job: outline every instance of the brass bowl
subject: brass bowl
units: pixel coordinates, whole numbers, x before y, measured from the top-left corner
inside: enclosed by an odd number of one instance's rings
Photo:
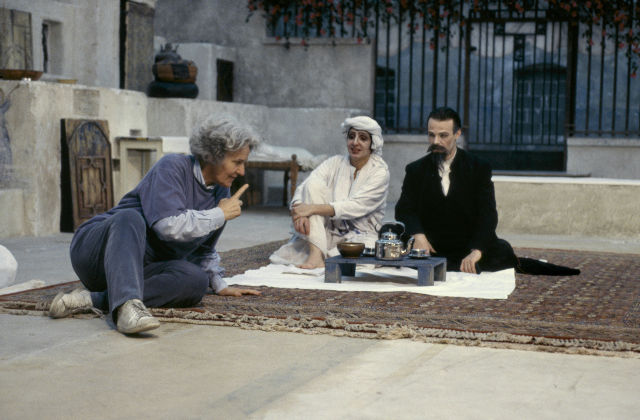
[[[362,253],[365,247],[365,243],[355,242],[344,242],[337,245],[337,247],[341,255],[346,258],[358,258]]]

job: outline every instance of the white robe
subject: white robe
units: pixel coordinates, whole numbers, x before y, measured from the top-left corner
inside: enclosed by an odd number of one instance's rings
[[[335,215],[331,217],[310,216],[310,233],[307,237],[293,230],[292,240],[284,245],[269,257],[273,263],[286,264],[302,264],[309,255],[309,241],[323,251],[324,257],[338,255],[337,244],[346,241],[364,242],[367,247],[373,247],[378,237],[378,231],[384,216],[390,175],[387,165],[380,156],[373,154],[354,179],[355,168],[350,164],[348,155],[337,155],[329,158],[320,164],[297,189],[291,203],[328,204],[334,208]]]

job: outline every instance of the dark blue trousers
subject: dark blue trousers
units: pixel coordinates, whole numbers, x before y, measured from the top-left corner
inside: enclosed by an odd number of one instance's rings
[[[129,299],[141,299],[147,307],[188,307],[198,304],[206,293],[209,282],[207,273],[199,266],[185,260],[174,260],[144,263],[145,250],[147,246],[147,227],[143,216],[135,210],[123,210],[103,221],[87,225],[78,230],[72,240],[70,252],[72,265],[80,280],[91,293],[92,300],[95,307],[112,312]]]

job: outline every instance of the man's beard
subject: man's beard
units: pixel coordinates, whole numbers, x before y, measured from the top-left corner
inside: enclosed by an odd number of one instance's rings
[[[435,165],[439,168],[441,168],[443,164],[446,159],[448,153],[447,149],[442,146],[435,144],[431,144],[428,149],[429,154],[430,158]]]

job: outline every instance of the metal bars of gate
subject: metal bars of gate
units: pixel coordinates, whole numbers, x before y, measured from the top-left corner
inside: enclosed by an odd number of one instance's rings
[[[375,52],[376,72],[374,114],[387,132],[404,133],[424,133],[426,115],[433,107],[445,105],[457,108],[463,119],[467,137],[472,145],[484,147],[557,147],[564,142],[565,136],[609,136],[628,137],[640,135],[640,78],[632,78],[632,45],[621,51],[617,45],[625,39],[617,30],[613,39],[605,39],[605,35],[594,37],[592,46],[582,35],[589,31],[601,35],[604,24],[586,26],[582,24],[574,31],[564,17],[549,9],[547,1],[534,0],[534,7],[521,14],[505,7],[502,1],[495,3],[481,1],[479,12],[472,12],[467,1],[459,1],[459,14],[466,17],[463,25],[447,26],[442,39],[414,16],[400,15],[399,20],[388,23],[381,19],[380,2],[361,2],[362,12],[353,15],[368,16],[370,7],[375,15]],[[281,21],[272,32],[272,36],[301,37],[293,7],[287,21]],[[333,23],[335,37],[352,37],[356,35],[354,24],[350,26]],[[310,36],[328,37],[332,19],[329,14],[324,22]],[[514,25],[524,25],[528,22],[533,25],[533,31],[513,30]],[[633,21],[640,21],[636,8],[640,0],[630,0],[633,4]],[[544,131],[535,135],[532,127],[546,126]],[[417,30],[407,31],[407,23],[418,26]],[[308,22],[309,16],[306,12],[301,18]],[[516,44],[523,53],[512,48]]]
[[[448,27],[442,39],[423,27],[415,32],[406,30],[411,18],[403,14],[398,21],[387,25],[379,19],[376,8],[376,75],[375,116],[388,133],[424,133],[426,113],[435,106],[450,105],[461,112],[469,141],[480,147],[505,146],[557,150],[564,149],[565,135],[602,136],[636,136],[640,134],[640,81],[631,77],[631,46],[627,46],[627,54],[619,54],[617,44],[623,39],[617,31],[613,40],[598,39],[592,48],[588,46],[586,38],[579,36],[588,29],[581,24],[577,29],[578,43],[570,43],[572,27],[565,17],[548,8],[547,2],[536,0],[534,7],[523,13],[514,12],[499,2],[497,7],[486,7],[478,13],[469,11],[467,2],[460,2],[460,14],[468,17],[465,26]],[[593,32],[600,34],[602,30],[594,27]],[[576,60],[569,59],[574,52]]]
[[[449,25],[443,29],[442,37],[433,34],[432,30],[426,29],[426,16],[399,14],[397,21],[387,22],[376,16],[376,57],[375,116],[387,132],[403,133],[424,132],[426,114],[433,108],[440,105],[447,105],[459,109],[463,98],[463,84],[455,81],[461,81],[464,74],[464,30],[457,26],[453,28]],[[460,2],[460,14],[464,6],[464,2]],[[407,30],[410,26],[414,31]]]
[[[631,62],[632,50],[631,44],[625,44],[625,37],[616,27],[613,39],[607,39],[604,34],[605,22],[598,24],[580,25],[579,32],[586,35],[580,43],[576,76],[578,85],[586,86],[586,89],[577,89],[575,120],[568,123],[568,135],[573,136],[621,137],[640,137],[640,80],[633,77]],[[640,0],[630,0],[632,4],[633,22],[640,22],[637,10]],[[636,23],[635,31],[640,30],[640,24]]]

